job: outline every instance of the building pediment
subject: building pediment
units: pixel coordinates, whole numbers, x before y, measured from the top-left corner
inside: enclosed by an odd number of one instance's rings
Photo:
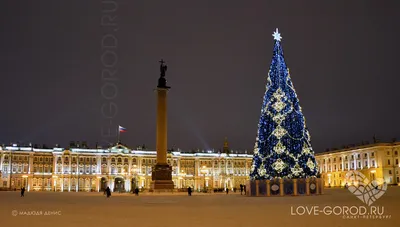
[[[109,149],[110,152],[113,153],[130,153],[130,149],[127,147],[123,145],[119,144],[110,148]]]

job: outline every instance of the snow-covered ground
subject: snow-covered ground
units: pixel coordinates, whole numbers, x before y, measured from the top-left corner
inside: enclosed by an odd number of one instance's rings
[[[73,226],[106,226],[110,227],[135,226],[145,227],[149,226],[156,227],[183,226],[187,227],[200,226],[204,227],[271,226],[291,227],[296,226],[317,226],[321,227],[336,226],[352,226],[356,227],[377,226],[389,227],[394,226],[400,226],[400,187],[390,187],[386,193],[371,206],[384,207],[384,216],[391,215],[390,219],[345,219],[340,215],[327,215],[323,213],[317,213],[320,215],[294,215],[296,209],[300,213],[307,209],[322,209],[327,206],[332,207],[338,206],[334,212],[340,212],[343,207],[360,206],[370,209],[346,189],[326,189],[325,194],[320,196],[282,197],[247,197],[236,194],[194,194],[190,197],[184,193],[166,194],[142,194],[138,197],[130,194],[113,194],[111,198],[106,198],[102,193],[48,192],[28,192],[24,198],[19,197],[19,192],[0,192],[0,226],[50,226],[54,227]]]

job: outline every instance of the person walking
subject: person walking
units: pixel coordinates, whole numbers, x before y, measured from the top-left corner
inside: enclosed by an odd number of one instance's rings
[[[227,196],[229,192],[229,188],[227,186],[226,191]]]
[[[188,195],[191,196],[192,192],[192,190],[190,186],[188,188]]]
[[[139,190],[136,186],[135,191],[135,195],[138,196],[139,194]]]
[[[21,197],[24,197],[25,189],[25,188],[24,186],[21,190]]]
[[[108,199],[111,195],[111,191],[109,187],[107,187],[106,191],[107,197]]]
[[[246,185],[243,185],[244,195],[246,195]]]

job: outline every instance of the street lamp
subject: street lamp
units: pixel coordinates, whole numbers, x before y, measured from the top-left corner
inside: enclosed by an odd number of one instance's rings
[[[183,188],[187,186],[186,181],[186,174],[183,169],[182,171],[181,169],[182,180],[182,184],[181,188]]]
[[[54,185],[53,183],[54,187],[54,191],[56,191],[57,184],[57,180],[58,176],[53,175],[52,177],[53,179]]]
[[[28,187],[28,191],[29,191],[29,187],[27,186],[28,182],[28,176],[26,175],[21,176],[23,177],[23,187],[26,188]]]
[[[206,192],[206,175],[207,171],[206,166],[203,166],[200,171],[200,172],[204,174],[204,185],[203,190],[204,188],[204,192]]]
[[[134,176],[134,189],[133,189],[134,191],[137,187],[138,189],[137,177],[138,173],[137,166],[135,165],[133,165],[134,169],[133,168]]]

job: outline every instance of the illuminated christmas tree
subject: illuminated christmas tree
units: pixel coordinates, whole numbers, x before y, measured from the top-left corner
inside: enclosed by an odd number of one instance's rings
[[[257,180],[279,178],[300,178],[317,176],[318,171],[316,162],[310,140],[310,136],[306,124],[296,93],[291,80],[290,74],[285,62],[281,42],[282,38],[277,28],[273,35],[275,42],[272,61],[269,71],[267,81],[266,90],[263,101],[254,151],[253,163],[250,175],[251,180]]]

